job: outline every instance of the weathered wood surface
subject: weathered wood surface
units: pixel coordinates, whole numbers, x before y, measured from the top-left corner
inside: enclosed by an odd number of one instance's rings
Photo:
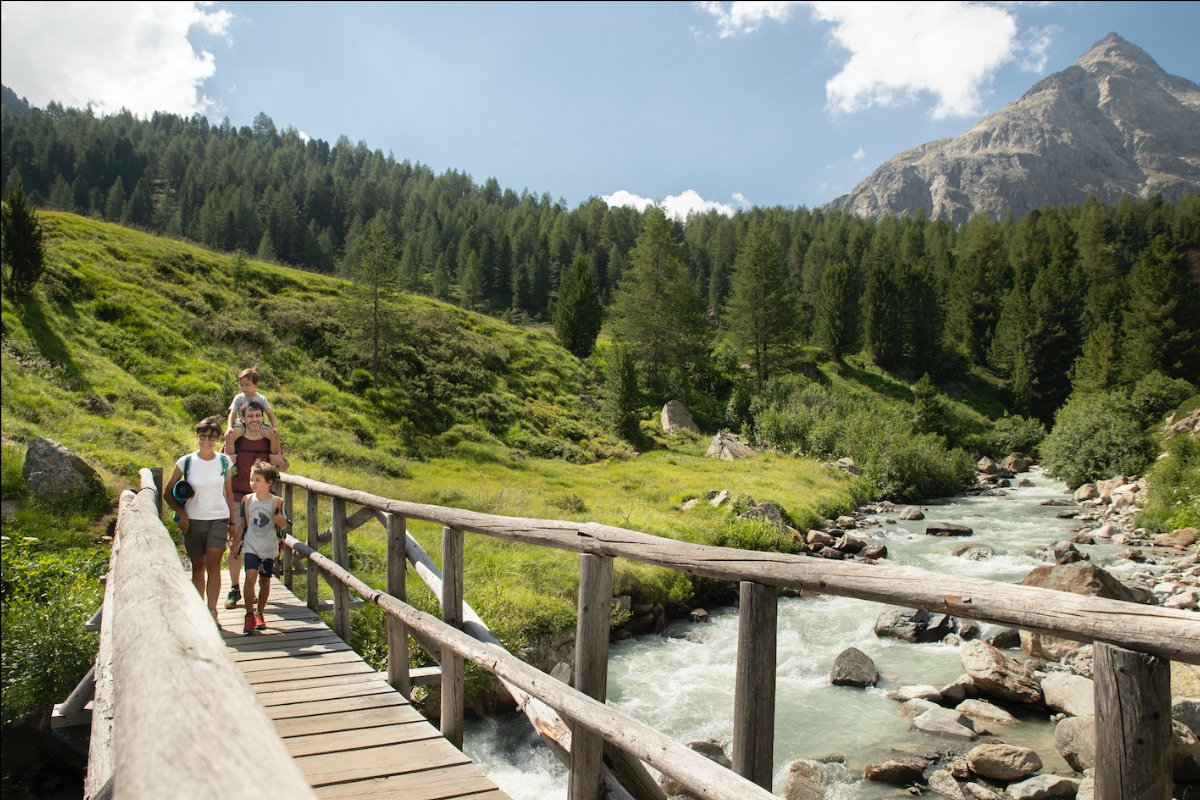
[[[181,565],[177,549],[156,512],[153,489],[143,489],[120,510],[116,536],[119,543],[109,580],[112,601],[105,614],[104,627],[112,629],[112,712],[113,794],[118,797],[237,797],[246,791],[246,776],[257,776],[283,795],[312,798],[312,790],[281,742],[244,676],[226,655],[218,629]]]
[[[1175,746],[1173,741],[1169,661],[1098,642],[1094,646],[1094,692],[1096,736],[1095,799],[1100,800],[1170,800],[1173,793],[1172,769]]]
[[[578,593],[575,662],[575,689],[602,703],[606,700],[607,674],[611,620],[613,559],[589,554],[580,554],[580,581]],[[573,740],[571,751],[568,791],[568,800],[600,800],[603,786],[602,774],[604,742],[601,737],[576,724],[572,729]]]
[[[442,651],[441,656],[441,691],[440,728],[443,736],[452,744],[461,750],[464,735],[465,667],[462,657],[456,653]],[[464,571],[464,534],[460,531],[447,527],[442,530],[443,582],[441,597],[442,621],[448,625],[461,630],[463,625]]]
[[[283,744],[318,797],[374,798],[504,800],[508,797],[388,684],[387,677],[367,664],[279,581],[273,580],[265,615],[267,630],[243,634],[244,609],[220,610],[221,633],[229,656],[253,689]]]
[[[1105,641],[1130,649],[1192,664],[1200,664],[1200,615],[1190,612],[967,577],[959,577],[913,568],[819,559],[804,556],[690,544],[606,525],[500,516],[394,500],[288,474],[280,479],[297,486],[374,509],[502,539],[576,552],[621,557],[720,580],[744,581],[911,607],[1059,635],[1081,641]]]
[[[733,724],[732,766],[736,772],[770,791],[773,772],[776,683],[778,592],[775,587],[744,581],[739,586],[739,624]]]
[[[573,689],[522,661],[496,645],[482,643],[468,634],[371,587],[323,555],[290,537],[287,544],[309,560],[309,570],[322,572],[328,580],[342,583],[355,593],[405,622],[411,630],[440,642],[443,649],[468,659],[500,678],[541,699],[565,717],[610,742],[619,742],[621,748],[680,782],[686,789],[707,800],[775,800],[774,795],[645,724],[617,711]]]
[[[108,800],[112,795],[113,757],[112,748],[113,714],[112,635],[111,626],[101,625],[98,648],[94,669],[95,688],[93,697],[87,771],[84,780],[84,800]],[[120,537],[114,537],[110,552],[109,570],[106,574],[104,600],[100,610],[113,607],[113,581],[108,579],[112,574],[121,546]],[[133,492],[123,492],[119,498],[118,521],[124,515],[135,496]]]

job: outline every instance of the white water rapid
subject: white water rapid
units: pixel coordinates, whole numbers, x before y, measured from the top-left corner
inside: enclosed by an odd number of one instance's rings
[[[774,793],[782,794],[787,765],[793,760],[838,753],[846,757],[847,783],[836,788],[839,799],[864,800],[881,797],[895,787],[852,780],[867,762],[896,749],[919,754],[957,746],[956,741],[909,731],[909,720],[900,713],[900,703],[886,698],[886,690],[901,684],[945,685],[963,673],[957,645],[913,644],[875,637],[872,626],[884,605],[824,595],[816,598],[780,598],[779,609]],[[1062,508],[1042,505],[1045,500],[1070,498],[1067,488],[1035,471],[1018,475],[1003,497],[958,497],[939,505],[923,505],[926,520],[886,524],[882,516],[868,532],[889,549],[887,563],[1000,581],[1018,581],[1037,565],[1051,563],[1049,544],[1072,536],[1068,521],[1055,518]],[[732,738],[732,709],[737,640],[736,609],[710,609],[709,624],[671,623],[663,634],[642,636],[611,646],[607,703],[683,742],[713,738],[728,749]],[[467,723],[465,751],[513,800],[561,800],[566,797],[567,773],[520,715],[505,716]],[[1004,742],[1036,748],[1049,771],[1069,771],[1052,746],[1053,729],[1044,712],[1008,726],[991,725]],[[876,688],[832,687],[828,675],[837,653],[853,645],[873,659],[883,679]],[[923,534],[929,522],[952,522],[972,527],[970,538],[941,538]],[[949,550],[962,543],[989,549],[993,555],[977,560],[949,555]],[[1115,547],[1078,547],[1101,564]],[[1023,478],[1033,485],[1016,487]]]

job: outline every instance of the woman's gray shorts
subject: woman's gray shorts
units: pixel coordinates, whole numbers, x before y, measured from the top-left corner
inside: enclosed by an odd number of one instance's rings
[[[229,532],[228,518],[210,520],[190,520],[188,530],[184,535],[184,541],[185,551],[190,558],[199,558],[204,557],[208,549],[218,549],[224,552]]]

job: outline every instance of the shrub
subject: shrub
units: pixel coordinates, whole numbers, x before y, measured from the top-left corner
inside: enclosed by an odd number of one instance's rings
[[[1137,518],[1137,525],[1155,533],[1167,533],[1179,528],[1200,526],[1200,442],[1188,436],[1176,436],[1168,442],[1168,457],[1156,462],[1147,475],[1148,497],[1143,513]]]
[[[985,438],[985,444],[989,455],[995,458],[1003,458],[1013,453],[1033,454],[1047,435],[1045,427],[1039,420],[1018,415],[1011,416],[1006,415],[995,422]]]
[[[1162,420],[1163,416],[1195,393],[1196,388],[1186,380],[1169,378],[1159,371],[1152,371],[1139,380],[1130,395],[1130,407],[1143,426],[1156,424]]]
[[[1134,414],[1129,411],[1128,400],[1122,392],[1072,397],[1056,414],[1054,427],[1041,445],[1042,462],[1048,474],[1061,480],[1071,487],[1099,479],[1105,479],[1117,474],[1138,474],[1149,464],[1153,455],[1152,443]]]

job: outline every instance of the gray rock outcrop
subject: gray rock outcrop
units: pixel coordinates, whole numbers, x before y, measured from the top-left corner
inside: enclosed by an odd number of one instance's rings
[[[713,439],[707,451],[706,456],[730,461],[758,454],[753,448],[741,441],[739,437],[729,432],[721,431]]]
[[[694,433],[701,433],[685,405],[680,400],[674,399],[665,404],[660,415],[660,421],[663,431],[669,434],[674,434],[681,430],[685,430]]]
[[[838,686],[866,687],[875,685],[879,678],[879,673],[872,659],[860,650],[853,646],[842,651],[835,659],[831,672],[830,679],[832,684]]]
[[[23,466],[23,477],[28,490],[37,497],[51,501],[77,499],[102,490],[103,485],[98,473],[81,458],[66,447],[57,442],[39,437],[31,440],[27,448]]]
[[[1002,653],[996,648],[979,640],[964,643],[961,652],[961,660],[965,670],[981,693],[1009,701],[1025,704],[1040,704],[1043,698],[1040,683],[1029,668]]]

